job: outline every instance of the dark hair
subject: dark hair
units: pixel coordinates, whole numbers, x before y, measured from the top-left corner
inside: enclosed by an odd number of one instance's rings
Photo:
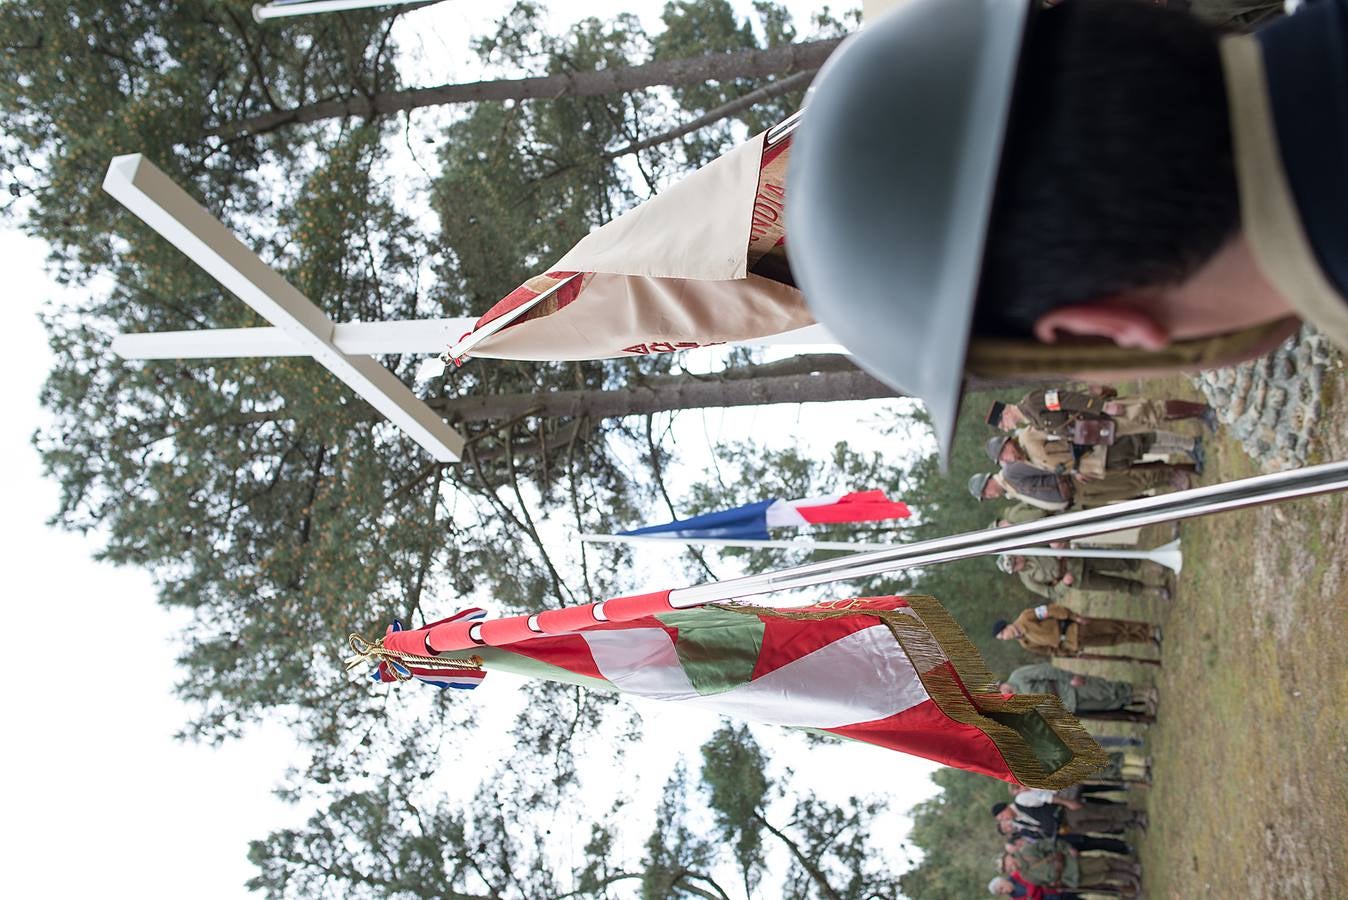
[[[996,817],[1004,810],[1008,807],[1008,803],[1000,802],[994,804],[991,809],[992,816]]]
[[[993,626],[993,636],[995,637],[999,635],[1001,631],[1007,627],[1010,623],[1004,619],[998,619]]]
[[[1042,314],[1067,304],[1088,302],[1138,288],[1181,283],[1204,263],[1238,230],[1239,208],[1223,72],[1216,41],[1221,31],[1184,13],[1135,0],[1068,0],[1031,18],[990,229],[973,332],[990,336],[1024,336]]]

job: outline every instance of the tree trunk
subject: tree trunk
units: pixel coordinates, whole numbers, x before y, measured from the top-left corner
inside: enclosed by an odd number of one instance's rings
[[[605,419],[679,410],[880,398],[897,396],[893,389],[860,370],[758,376],[750,378],[701,377],[690,375],[651,380],[622,389],[608,391],[576,390],[526,394],[472,396],[428,401],[432,408],[452,423],[494,421],[530,416]]]
[[[299,124],[352,116],[370,117],[430,106],[473,102],[599,96],[657,86],[674,86],[742,78],[758,78],[817,69],[840,42],[837,38],[764,49],[756,49],[653,62],[598,71],[565,72],[547,76],[445,85],[321,101],[297,108],[266,113],[206,130],[202,136],[228,140],[242,136],[264,134],[290,124]]]

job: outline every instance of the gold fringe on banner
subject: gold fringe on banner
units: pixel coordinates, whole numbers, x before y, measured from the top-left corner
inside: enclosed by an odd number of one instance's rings
[[[1074,716],[1053,695],[1018,695],[1004,697],[981,656],[960,626],[933,597],[903,596],[909,607],[890,610],[872,608],[865,598],[835,601],[800,610],[778,609],[737,604],[712,604],[717,608],[750,615],[801,620],[819,620],[863,614],[884,622],[913,666],[931,699],[951,720],[977,728],[992,740],[1018,783],[1026,786],[1056,790],[1074,785],[1106,765],[1109,758]],[[1062,743],[1067,759],[1050,770],[1025,736],[997,718],[1012,719],[1036,715],[1041,718],[1046,732]]]

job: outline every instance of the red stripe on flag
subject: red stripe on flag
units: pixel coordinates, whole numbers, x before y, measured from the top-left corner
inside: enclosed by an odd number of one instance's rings
[[[581,636],[573,634],[553,637],[540,637],[508,645],[499,649],[528,658],[563,668],[573,673],[591,676],[602,680],[606,680],[598,668],[586,642]]]
[[[587,675],[603,680],[607,680],[596,664],[587,643],[580,633],[547,637],[538,637],[502,646],[500,649],[541,662],[560,667],[577,674]],[[607,631],[618,631],[642,628],[657,628],[666,632],[672,642],[677,642],[677,629],[666,625],[653,616],[621,622],[611,622],[592,624],[585,627],[584,632]]]
[[[865,614],[865,609],[899,609],[907,605],[900,597],[862,598],[841,602],[858,604],[857,614],[819,620],[815,619],[782,618],[766,615],[759,617],[765,625],[760,653],[751,678],[755,679],[864,628],[876,626],[878,620]],[[827,609],[833,611],[844,608],[838,604],[822,604],[817,606],[792,609],[791,612],[807,612],[813,609]],[[896,644],[895,653],[902,652]]]
[[[791,146],[792,140],[791,136],[788,137],[770,146],[766,146],[761,157],[760,170],[766,167]]]
[[[904,502],[890,501],[881,489],[845,494],[837,503],[815,506],[796,506],[796,510],[809,524],[827,524],[887,520],[910,517],[911,511]]]
[[[1001,780],[1014,782],[1015,778],[992,739],[976,727],[956,722],[943,713],[934,701],[928,700],[888,718],[847,726],[825,729],[833,733],[890,749],[922,757],[949,766],[975,771]]]

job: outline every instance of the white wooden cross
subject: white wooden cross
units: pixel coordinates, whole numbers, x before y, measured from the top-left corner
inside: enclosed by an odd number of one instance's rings
[[[443,319],[415,322],[335,323],[157,167],[139,154],[114,157],[102,185],[106,191],[276,327],[118,335],[111,349],[125,358],[156,358],[268,356],[312,356],[441,462],[458,462],[465,441],[438,414],[418,398],[392,373],[366,353],[441,352],[472,326],[473,319]]]
[[[103,183],[104,189],[276,327],[267,327],[119,334],[112,343],[112,351],[126,359],[230,358],[260,356],[312,356],[441,462],[459,461],[464,439],[370,354],[425,354],[461,356],[528,309],[526,305],[474,332],[475,318],[449,318],[382,322],[335,323],[151,162],[136,154],[114,158]],[[779,353],[846,352],[817,324],[790,332],[739,342],[744,345],[777,348]]]

